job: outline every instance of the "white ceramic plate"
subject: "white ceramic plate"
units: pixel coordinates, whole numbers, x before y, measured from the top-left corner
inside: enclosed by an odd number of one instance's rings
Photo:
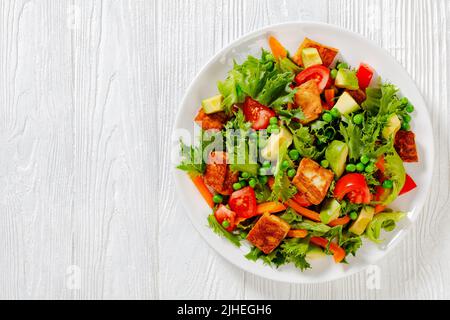
[[[188,89],[182,101],[174,129],[184,129],[192,135],[194,131],[193,119],[198,111],[201,100],[217,93],[216,81],[225,79],[235,58],[240,64],[249,54],[259,56],[261,47],[268,49],[267,37],[274,34],[290,52],[294,53],[305,36],[319,42],[339,49],[341,58],[355,67],[362,61],[372,66],[384,81],[389,81],[399,87],[402,95],[407,96],[415,107],[413,115],[412,128],[416,135],[420,163],[406,164],[406,169],[419,186],[413,191],[400,197],[390,207],[407,212],[407,218],[400,222],[393,232],[383,233],[384,243],[378,246],[366,240],[358,252],[356,257],[348,257],[349,264],[335,264],[331,256],[311,261],[312,269],[302,272],[290,264],[277,269],[264,265],[261,261],[255,262],[248,261],[244,256],[249,250],[250,246],[245,244],[239,249],[210,230],[206,219],[211,211],[186,174],[176,169],[174,175],[179,197],[195,227],[209,244],[221,255],[235,265],[251,273],[270,279],[291,283],[313,283],[327,281],[345,277],[373,264],[385,255],[400,241],[416,219],[424,203],[431,181],[434,151],[431,123],[424,101],[413,81],[405,70],[385,51],[372,42],[357,34],[328,24],[295,22],[270,26],[251,33],[233,42],[214,56],[198,74]]]

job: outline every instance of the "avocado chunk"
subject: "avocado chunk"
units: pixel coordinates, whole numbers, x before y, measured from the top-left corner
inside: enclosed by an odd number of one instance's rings
[[[396,114],[391,114],[388,118],[386,123],[382,131],[382,135],[385,139],[389,139],[391,137],[395,138],[396,132],[400,129],[401,125],[401,121],[400,120]]]
[[[356,235],[360,235],[363,234],[366,228],[373,218],[374,214],[374,208],[369,206],[365,206],[361,211],[358,217],[351,226],[350,225],[349,231]]]
[[[303,70],[290,59],[286,57],[279,60],[280,68],[285,72],[292,72],[296,74]]]
[[[277,160],[279,152],[280,147],[285,143],[287,148],[292,142],[293,140],[292,134],[283,126],[278,134],[272,134],[269,138],[265,147],[261,151],[261,156],[266,159],[273,161]]]
[[[340,115],[347,115],[360,109],[360,107],[358,104],[348,92],[343,92],[342,94],[337,101],[334,107],[335,108],[342,114]]]
[[[223,111],[224,109],[222,105],[223,98],[222,95],[217,95],[212,97],[211,97],[202,101],[202,106],[205,113],[208,114],[217,113],[215,112]]]
[[[340,214],[340,209],[341,207],[338,201],[334,199],[329,199],[327,200],[326,200],[320,212],[320,218],[322,223],[327,224],[332,221],[338,218]]]
[[[322,60],[319,53],[317,49],[315,48],[309,47],[311,48],[304,48],[302,51],[302,60],[305,68],[307,68],[314,65],[320,65],[322,64]]]
[[[347,144],[339,140],[335,140],[330,143],[325,152],[325,158],[329,163],[332,170],[335,174],[338,179],[343,173],[345,169],[346,162],[349,151]]]
[[[351,70],[347,69],[339,69],[336,76],[335,81],[335,86],[341,88],[343,88],[351,90],[357,90],[359,87],[358,80],[355,72]]]

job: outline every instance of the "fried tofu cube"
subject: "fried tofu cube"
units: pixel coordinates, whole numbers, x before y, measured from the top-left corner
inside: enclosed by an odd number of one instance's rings
[[[232,185],[238,181],[239,177],[239,173],[232,171],[227,163],[228,157],[227,153],[222,151],[215,151],[210,153],[206,166],[204,177],[204,182],[217,192],[223,195],[230,195],[233,191]]]
[[[322,112],[322,104],[320,96],[320,91],[315,80],[310,80],[298,86],[294,99],[296,105],[300,107],[305,117],[300,121],[303,125],[317,119]]]
[[[324,168],[314,161],[308,158],[303,158],[300,163],[298,168],[297,173],[292,182],[297,188],[305,194],[307,198],[311,203],[316,205],[321,203],[325,197],[331,183],[333,179],[334,175],[332,171]]]
[[[287,222],[275,215],[264,214],[257,222],[247,235],[247,240],[257,247],[259,249],[266,254],[271,253],[281,242],[286,236],[290,230],[290,226]]]
[[[194,120],[203,130],[222,130],[224,126],[225,123],[227,122],[228,118],[225,112],[218,112],[210,114],[206,114],[203,109],[201,107],[197,115]]]
[[[418,162],[418,157],[416,145],[415,140],[415,135],[412,131],[400,130],[396,134],[395,139],[394,146],[401,159],[405,162]]]
[[[316,48],[318,51],[322,61],[323,65],[328,67],[333,61],[339,51],[335,48],[323,45],[306,37],[299,47],[296,53],[292,58],[293,61],[299,65],[303,66],[302,57],[302,50],[305,48]]]

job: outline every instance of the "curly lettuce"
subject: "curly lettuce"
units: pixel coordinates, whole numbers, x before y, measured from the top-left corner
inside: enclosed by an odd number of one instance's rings
[[[242,103],[247,95],[264,105],[269,106],[272,104],[278,106],[289,103],[293,101],[294,92],[289,86],[292,82],[295,75],[293,71],[288,69],[279,67],[276,60],[271,53],[263,49],[260,58],[250,56],[241,64],[234,63],[233,69],[229,71],[226,81],[218,82],[218,89],[224,98],[222,104],[226,112],[231,113],[232,106],[237,103]]]
[[[385,212],[376,215],[369,224],[366,229],[365,234],[370,240],[376,243],[379,243],[383,241],[380,237],[381,230],[383,229],[386,231],[392,231],[396,227],[396,223],[405,217],[405,213],[401,212]]]

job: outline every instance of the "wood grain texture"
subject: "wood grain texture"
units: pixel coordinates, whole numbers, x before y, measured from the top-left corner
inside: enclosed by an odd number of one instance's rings
[[[450,106],[449,90],[450,0],[316,0],[313,5],[307,0],[180,0],[126,1],[122,0],[20,1],[0,1],[0,299],[94,299],[98,298],[149,299],[161,298],[296,299],[345,299],[450,298],[450,253],[449,212]],[[365,272],[334,282],[312,285],[291,285],[265,280],[239,270],[217,255],[197,234],[176,197],[172,177],[172,166],[169,162],[173,121],[183,94],[197,72],[216,51],[244,34],[264,26],[285,21],[321,21],[341,26],[368,37],[390,52],[414,78],[430,110],[437,148],[432,187],[427,203],[416,224],[403,242],[378,264],[381,275],[381,286],[377,290],[369,289]]]

